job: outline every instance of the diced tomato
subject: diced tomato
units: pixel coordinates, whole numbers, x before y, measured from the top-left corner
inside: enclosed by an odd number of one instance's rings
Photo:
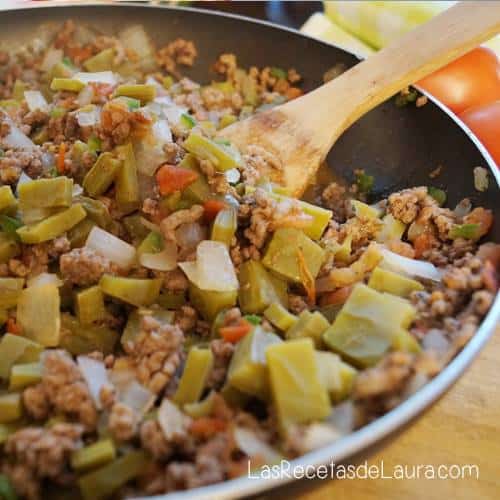
[[[413,242],[413,246],[415,251],[415,258],[420,258],[424,253],[432,248],[436,240],[433,234],[427,232],[423,232],[416,237]]]
[[[500,142],[499,138],[500,116],[500,100],[497,101],[469,108],[459,115],[459,116],[474,133],[492,156],[498,167],[500,167]]]
[[[61,174],[65,173],[66,168],[65,164],[66,146],[66,142],[65,144],[64,142],[60,144],[58,153],[57,158],[57,170],[59,174]]]
[[[482,207],[477,207],[465,216],[463,220],[465,224],[479,224],[479,237],[481,237],[488,233],[493,223],[493,215],[491,210],[485,209]]]
[[[207,438],[213,436],[215,433],[224,431],[227,427],[227,422],[219,418],[211,417],[201,417],[194,420],[193,421],[190,426],[189,429],[191,433],[199,437],[205,437]]]
[[[166,195],[174,193],[176,191],[181,191],[198,179],[198,173],[192,170],[182,167],[165,164],[158,169],[156,176],[161,195]]]
[[[227,342],[236,343],[252,330],[253,326],[246,320],[242,318],[238,324],[233,326],[227,326],[219,328],[219,332],[222,338]]]
[[[500,65],[496,54],[489,49],[482,47],[473,50],[423,79],[416,84],[429,92],[453,111],[458,114],[471,107],[478,106],[500,100]]]
[[[224,209],[227,208],[227,204],[223,201],[216,199],[210,199],[204,202],[204,218],[208,221],[213,221],[219,212]]]
[[[15,319],[11,317],[10,316],[7,320],[6,327],[6,331],[9,333],[16,335],[20,335],[22,332],[21,326],[17,323]]]

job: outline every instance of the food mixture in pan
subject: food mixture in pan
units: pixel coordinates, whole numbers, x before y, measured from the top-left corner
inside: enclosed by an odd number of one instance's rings
[[[238,152],[218,131],[255,112],[302,95],[298,71],[275,67],[240,69],[233,53],[222,54],[212,67],[207,86],[182,77],[182,69],[195,63],[197,47],[182,38],[155,49],[141,25],[127,28],[116,37],[103,36],[72,22],[40,30],[32,44],[0,52],[0,497],[95,499],[154,494],[192,488],[233,478],[286,457],[294,457],[335,440],[386,413],[439,373],[472,337],[492,303],[498,286],[499,245],[481,242],[492,224],[492,212],[465,201],[446,209],[446,192],[434,187],[439,179],[374,200],[371,194],[374,179],[363,171],[353,172],[352,186],[331,182],[307,202],[288,197],[286,191],[261,176],[260,171],[283,169],[277,157],[253,144]]]

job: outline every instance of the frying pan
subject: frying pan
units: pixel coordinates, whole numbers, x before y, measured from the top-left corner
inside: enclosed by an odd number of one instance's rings
[[[397,108],[392,99],[374,109],[348,130],[337,142],[327,158],[327,163],[337,177],[352,181],[354,168],[362,168],[375,178],[375,195],[379,197],[406,187],[433,184],[446,190],[450,207],[467,196],[475,204],[493,209],[496,220],[489,239],[500,240],[500,207],[498,201],[500,178],[496,165],[472,133],[452,114],[429,96],[430,102],[422,108],[409,107]],[[304,89],[309,90],[322,83],[323,73],[339,62],[349,67],[359,61],[355,56],[334,46],[305,36],[296,31],[233,15],[209,12],[197,9],[121,4],[117,5],[85,5],[29,7],[0,12],[0,42],[20,43],[33,37],[39,25],[50,21],[61,22],[69,18],[94,26],[106,33],[112,34],[127,25],[141,23],[158,46],[178,37],[194,40],[199,53],[195,67],[184,73],[199,82],[210,81],[209,67],[222,52],[236,53],[240,65],[295,67],[304,77]],[[404,425],[440,397],[463,372],[491,335],[500,317],[500,293],[476,334],[461,352],[438,376],[391,412],[355,432],[331,444],[292,461],[291,466],[313,467],[322,464],[338,463],[367,448]],[[193,490],[155,497],[173,499],[228,499],[261,492],[291,480],[287,477],[269,480],[242,478]],[[490,185],[487,191],[480,193],[474,189],[473,170],[477,166],[490,167]],[[441,165],[443,171],[437,179],[429,179],[429,173]]]

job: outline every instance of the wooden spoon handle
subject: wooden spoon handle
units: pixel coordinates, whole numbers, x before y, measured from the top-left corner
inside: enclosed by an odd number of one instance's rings
[[[340,134],[360,117],[394,94],[457,58],[496,34],[500,31],[500,1],[468,1],[459,3],[399,39],[393,44],[376,53],[333,80],[301,98],[280,107],[288,116],[292,117],[316,135],[316,145],[326,154]]]

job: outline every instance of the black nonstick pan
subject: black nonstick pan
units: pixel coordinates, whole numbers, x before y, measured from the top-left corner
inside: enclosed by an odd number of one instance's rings
[[[467,196],[475,204],[493,209],[496,222],[489,239],[500,241],[499,173],[496,165],[474,136],[450,113],[432,101],[422,107],[397,107],[393,99],[373,110],[347,131],[337,142],[327,158],[327,164],[337,177],[352,181],[354,169],[361,168],[375,177],[375,197],[403,188],[430,184],[429,173],[442,165],[441,175],[431,183],[447,191],[450,207]],[[70,18],[93,26],[106,33],[114,33],[130,24],[142,24],[158,46],[178,37],[194,40],[199,53],[195,66],[184,74],[204,83],[211,79],[209,68],[222,52],[236,53],[240,65],[295,67],[304,77],[304,90],[311,89],[321,84],[324,72],[340,62],[348,68],[359,61],[354,55],[328,44],[312,39],[297,32],[266,23],[230,15],[190,9],[139,5],[120,5],[99,5],[45,6],[0,12],[0,42],[20,43],[33,37],[41,24],[51,21],[61,22]],[[500,300],[499,296],[475,336],[449,366],[432,381],[393,411],[349,436],[294,461],[292,465],[316,466],[325,463],[337,463],[369,447],[408,422],[434,401],[458,378],[492,333],[500,315]],[[267,490],[292,479],[286,476],[269,480],[242,478],[196,490],[172,494],[167,498],[217,499],[234,498]],[[473,169],[479,165],[490,169],[490,181],[488,191],[480,192],[474,188]]]

